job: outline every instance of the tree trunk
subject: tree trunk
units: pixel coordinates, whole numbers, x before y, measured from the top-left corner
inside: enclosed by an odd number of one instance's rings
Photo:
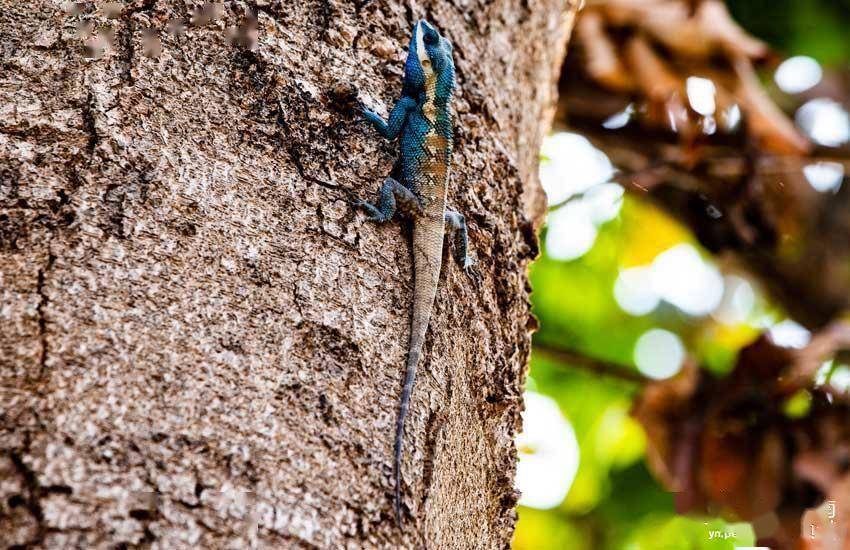
[[[161,547],[376,547],[491,548],[508,546],[515,521],[514,448],[531,327],[525,267],[537,250],[535,227],[542,209],[536,174],[538,146],[553,112],[558,72],[576,7],[567,0],[431,1],[410,9],[401,0],[229,2],[192,11],[197,2],[134,0],[115,12],[108,4],[0,1],[0,365],[0,535],[5,545],[62,548],[106,547],[123,544]],[[406,432],[404,477],[405,532],[398,531],[392,516],[392,445],[408,333],[412,283],[409,235],[401,224],[371,225],[351,208],[352,198],[372,196],[395,160],[396,148],[360,122],[353,108],[359,100],[381,111],[396,101],[409,31],[419,17],[427,17],[453,41],[459,78],[454,171],[449,203],[469,220],[471,248],[479,260],[480,288],[446,261]]]

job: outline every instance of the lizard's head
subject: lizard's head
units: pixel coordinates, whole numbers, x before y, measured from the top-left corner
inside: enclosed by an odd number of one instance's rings
[[[453,75],[454,69],[452,58],[452,44],[444,37],[430,24],[424,20],[420,20],[414,28],[405,69],[406,78],[410,84],[420,87],[424,86],[426,76],[434,73],[437,77]]]

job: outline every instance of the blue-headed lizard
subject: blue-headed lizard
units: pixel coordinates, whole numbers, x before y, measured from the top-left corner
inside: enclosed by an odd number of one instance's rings
[[[459,213],[445,210],[453,143],[451,100],[456,85],[451,43],[424,19],[414,26],[405,67],[402,94],[386,121],[373,112],[364,109],[363,113],[383,137],[392,140],[400,136],[400,158],[393,175],[383,182],[377,206],[361,200],[356,203],[368,212],[372,221],[388,222],[398,209],[412,220],[413,233],[414,287],[411,328],[405,376],[396,427],[394,464],[395,484],[394,504],[397,521],[401,527],[401,465],[405,419],[407,414],[416,371],[434,303],[441,266],[444,235],[447,230],[454,240],[454,258],[470,276],[473,262],[467,254],[467,229],[464,216]]]

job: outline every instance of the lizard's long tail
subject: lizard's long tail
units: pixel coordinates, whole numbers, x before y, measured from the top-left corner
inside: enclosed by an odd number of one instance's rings
[[[400,528],[402,527],[401,514],[401,469],[403,450],[404,425],[409,406],[416,373],[432,310],[437,288],[441,266],[444,223],[442,216],[437,219],[435,215],[430,219],[422,216],[414,224],[413,235],[414,283],[414,294],[412,311],[411,332],[406,368],[406,375],[401,397],[400,406],[396,427],[394,468],[395,472],[395,497],[394,501],[396,520]]]

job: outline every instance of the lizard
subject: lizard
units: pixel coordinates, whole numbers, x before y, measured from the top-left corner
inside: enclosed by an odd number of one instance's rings
[[[463,214],[445,209],[453,148],[452,98],[455,86],[455,73],[451,43],[425,20],[420,20],[414,27],[406,59],[401,97],[391,111],[386,121],[376,113],[361,107],[362,114],[385,139],[392,140],[400,137],[400,154],[394,170],[381,187],[376,205],[359,199],[354,204],[367,212],[371,221],[382,223],[390,221],[398,210],[412,221],[413,276],[414,282],[410,340],[407,353],[406,370],[395,430],[394,469],[395,484],[394,505],[397,524],[402,528],[401,509],[401,493],[404,426],[409,407],[416,372],[435,300],[441,267],[444,237],[447,232],[454,242],[454,258],[468,275],[475,277],[474,262],[467,253],[469,232]]]

